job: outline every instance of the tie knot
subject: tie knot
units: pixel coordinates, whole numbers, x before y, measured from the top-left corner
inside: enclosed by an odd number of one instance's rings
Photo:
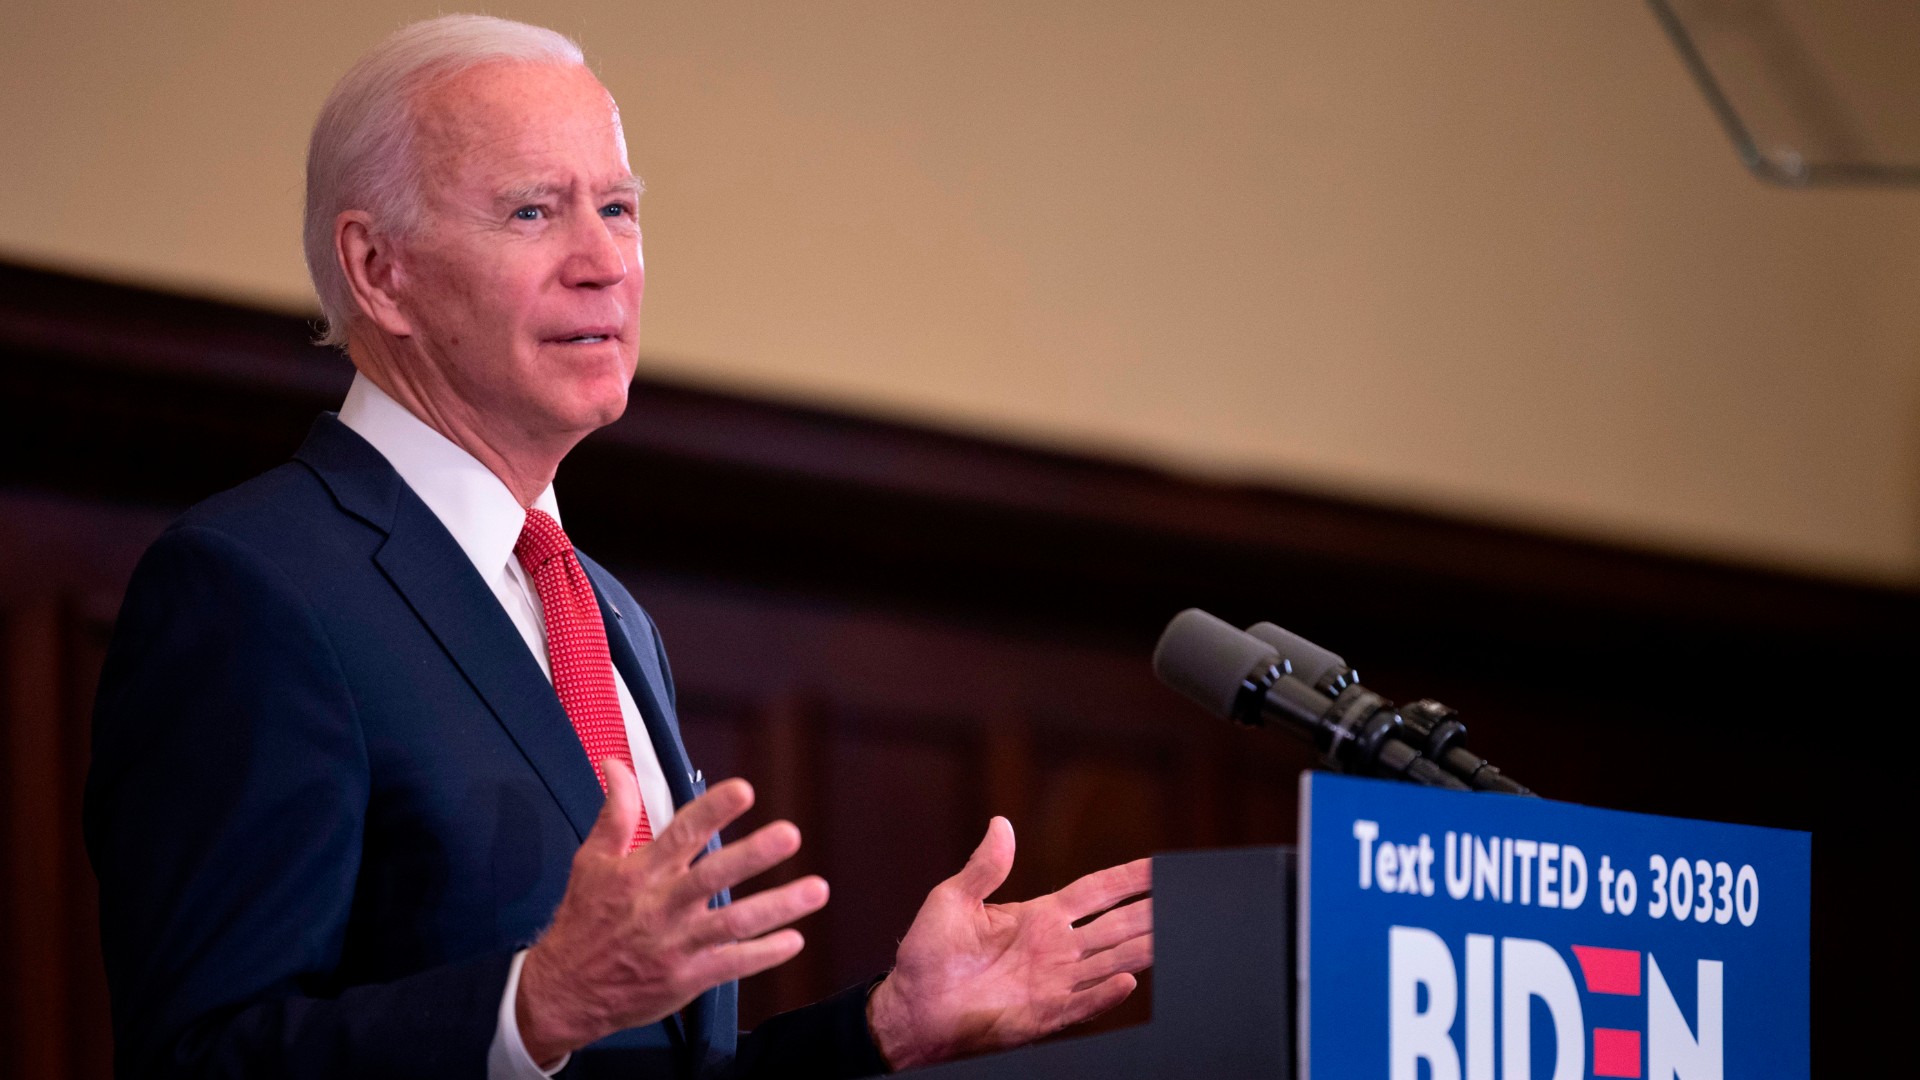
[[[570,541],[556,520],[545,512],[531,508],[527,513],[525,523],[512,551],[530,574],[553,558],[571,551]]]

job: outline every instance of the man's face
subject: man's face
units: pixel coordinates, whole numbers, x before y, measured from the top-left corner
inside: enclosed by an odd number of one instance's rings
[[[496,62],[475,68],[423,95],[417,103],[417,155],[422,177],[423,214],[418,229],[400,244],[396,282],[423,393],[432,408],[462,411],[503,437],[543,440],[581,436],[621,415],[636,364],[644,272],[637,212],[638,186],[630,171],[617,107],[595,77],[583,67]]]

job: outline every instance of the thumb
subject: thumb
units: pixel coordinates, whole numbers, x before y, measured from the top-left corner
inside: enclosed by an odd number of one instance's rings
[[[638,823],[640,797],[637,781],[631,769],[619,759],[610,757],[601,761],[599,767],[605,788],[605,800],[592,829],[582,844],[582,849],[609,856],[621,856],[627,853]]]
[[[966,895],[977,901],[983,901],[1005,882],[1012,869],[1015,851],[1015,840],[1011,823],[1004,817],[996,816],[991,820],[985,836],[962,869],[951,881]]]

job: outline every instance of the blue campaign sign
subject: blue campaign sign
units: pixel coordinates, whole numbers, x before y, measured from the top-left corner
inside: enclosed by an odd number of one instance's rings
[[[1462,793],[1313,773],[1302,784],[1300,888],[1300,1077],[1321,1080],[1584,1080],[1589,1077],[1659,1080],[1792,1080],[1809,1076],[1809,942],[1811,838],[1807,833],[1658,817],[1510,796]]]

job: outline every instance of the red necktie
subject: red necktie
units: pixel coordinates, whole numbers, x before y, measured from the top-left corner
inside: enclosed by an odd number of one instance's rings
[[[533,579],[543,607],[552,680],[559,699],[605,791],[605,778],[599,771],[599,762],[612,756],[632,768],[633,762],[628,743],[604,626],[594,593],[565,533],[551,516],[532,508],[513,550],[521,565]],[[653,836],[643,803],[631,847],[650,841]]]

